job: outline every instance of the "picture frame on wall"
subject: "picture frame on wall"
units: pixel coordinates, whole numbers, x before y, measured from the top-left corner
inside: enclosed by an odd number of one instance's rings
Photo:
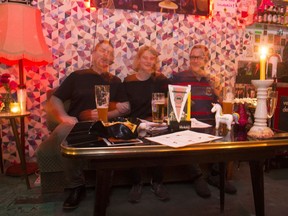
[[[169,13],[174,13],[191,15],[210,16],[210,0],[153,0],[91,0],[91,6],[94,6],[98,8],[123,9],[121,10],[149,11],[158,12]]]
[[[260,62],[256,61],[251,61],[239,60],[237,63],[237,70],[236,83],[251,84],[251,80],[256,80],[260,78]],[[268,65],[268,69],[267,73],[268,75],[272,73],[272,65],[270,62]]]

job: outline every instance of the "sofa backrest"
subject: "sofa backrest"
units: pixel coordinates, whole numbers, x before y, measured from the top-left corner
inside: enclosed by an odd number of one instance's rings
[[[50,99],[53,94],[57,88],[55,88],[47,91],[47,100],[45,105],[46,117],[46,122],[47,128],[52,132],[59,123],[55,117],[52,112],[52,108],[50,107],[54,106],[50,103]],[[64,107],[67,112],[68,110],[70,105],[70,101],[69,100],[64,102]]]

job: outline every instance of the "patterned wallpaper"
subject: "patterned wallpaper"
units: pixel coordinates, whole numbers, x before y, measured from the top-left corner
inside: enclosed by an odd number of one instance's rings
[[[122,79],[131,72],[131,65],[138,48],[145,44],[154,46],[160,53],[161,70],[168,78],[171,73],[181,71],[187,68],[190,48],[195,44],[199,43],[207,45],[211,52],[211,80],[216,76],[221,77],[223,83],[234,82],[236,73],[236,59],[239,54],[240,39],[244,33],[244,29],[237,27],[237,21],[234,14],[216,12],[209,18],[182,15],[169,13],[125,11],[121,10],[99,9],[95,11],[86,8],[82,0],[39,0],[32,3],[42,11],[43,32],[47,43],[53,54],[53,64],[40,67],[25,67],[26,75],[26,81],[28,96],[27,107],[31,114],[26,120],[26,149],[27,159],[35,160],[35,150],[49,134],[46,124],[44,107],[46,99],[46,92],[52,88],[57,87],[62,80],[73,71],[90,66],[90,52],[98,41],[102,39],[110,39],[115,47],[115,63],[111,66],[110,70]],[[3,154],[6,164],[19,161],[8,120],[1,120],[3,141]],[[0,72],[9,71],[18,81],[18,67],[7,67],[1,63]]]

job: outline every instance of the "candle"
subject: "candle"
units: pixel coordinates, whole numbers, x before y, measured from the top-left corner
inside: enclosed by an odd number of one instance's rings
[[[191,115],[191,92],[188,93],[187,104],[187,113],[186,120],[189,121],[190,121]]]
[[[265,80],[266,68],[266,59],[267,49],[266,47],[262,47],[261,49],[260,58],[260,80]]]
[[[10,104],[10,112],[13,113],[20,113],[20,104],[17,102],[13,102],[11,103]]]
[[[265,71],[266,61],[266,57],[263,55],[261,55],[260,58],[260,80],[265,80],[265,73],[266,69]]]

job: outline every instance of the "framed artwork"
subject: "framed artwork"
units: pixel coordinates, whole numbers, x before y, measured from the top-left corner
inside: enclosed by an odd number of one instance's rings
[[[104,7],[102,8],[121,9],[125,10],[146,11],[150,11],[168,13],[188,14],[204,16],[208,16],[210,13],[210,0],[161,0],[106,0],[91,0],[91,5],[99,8]]]
[[[237,71],[236,82],[237,83],[247,84],[251,84],[251,80],[260,78],[260,62],[248,61],[238,61]],[[268,77],[271,76],[272,70],[272,65],[270,62],[268,65],[268,69],[267,73]]]

